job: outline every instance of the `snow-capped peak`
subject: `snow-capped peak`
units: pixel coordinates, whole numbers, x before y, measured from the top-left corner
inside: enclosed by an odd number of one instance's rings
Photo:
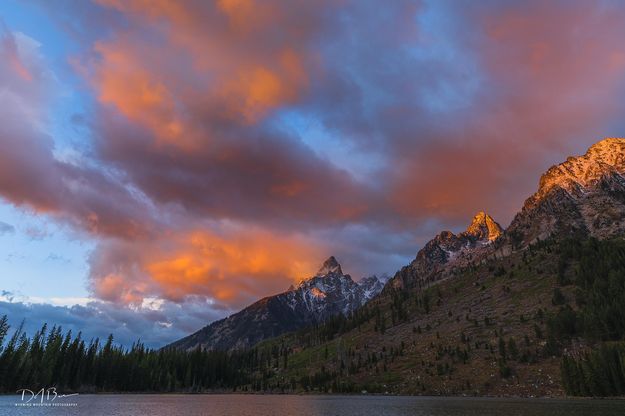
[[[322,320],[339,313],[346,314],[354,311],[380,292],[384,286],[384,280],[374,276],[366,277],[355,283],[349,274],[343,274],[341,267],[335,257],[331,256],[323,264],[316,275],[301,281],[298,286],[284,293],[287,303],[292,310],[304,311],[302,313],[310,314],[317,320]]]
[[[375,275],[370,275],[372,276],[365,277],[358,281],[357,284],[363,292],[363,296],[367,301],[382,291],[386,282],[391,278],[387,275],[383,275],[381,278]]]

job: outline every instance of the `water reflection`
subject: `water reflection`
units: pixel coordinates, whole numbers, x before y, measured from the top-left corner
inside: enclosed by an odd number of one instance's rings
[[[9,416],[30,414],[49,415],[171,416],[211,415],[216,416],[320,416],[332,415],[341,416],[372,415],[395,416],[487,416],[495,415],[516,416],[598,416],[625,415],[625,401],[617,400],[512,399],[486,398],[393,397],[383,396],[308,396],[264,395],[81,395],[70,398],[76,403],[76,407],[49,407],[27,408],[14,406],[21,401],[18,396],[0,396],[0,414]]]

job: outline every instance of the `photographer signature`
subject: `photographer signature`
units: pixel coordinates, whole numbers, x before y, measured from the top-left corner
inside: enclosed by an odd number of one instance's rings
[[[21,389],[17,390],[17,394],[21,393],[21,399],[23,403],[29,403],[34,400],[38,400],[42,405],[44,402],[53,402],[58,399],[65,398],[78,395],[78,393],[68,394],[58,394],[56,388],[57,387],[51,387],[47,388],[43,388],[35,392],[29,389]]]

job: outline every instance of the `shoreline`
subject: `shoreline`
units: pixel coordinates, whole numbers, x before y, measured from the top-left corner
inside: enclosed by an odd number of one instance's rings
[[[452,399],[500,399],[523,400],[578,400],[582,401],[591,400],[607,401],[612,400],[621,400],[625,401],[625,396],[592,397],[588,396],[525,396],[503,395],[502,396],[492,395],[409,395],[404,394],[358,393],[342,393],[338,394],[326,393],[317,393],[311,392],[301,393],[291,392],[287,393],[273,392],[243,392],[221,391],[193,392],[157,392],[153,391],[133,392],[117,392],[113,391],[101,392],[96,392],[64,391],[63,394],[93,395],[94,396],[99,395],[103,396],[110,395],[174,395],[195,396],[199,395],[230,396],[238,395],[245,396],[300,396],[323,397],[387,397],[410,398],[437,399],[443,398]],[[0,396],[20,396],[19,393],[6,393],[0,393]]]

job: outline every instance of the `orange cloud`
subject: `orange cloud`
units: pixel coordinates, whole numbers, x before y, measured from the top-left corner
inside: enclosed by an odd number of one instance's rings
[[[126,275],[126,277],[116,274],[109,274],[98,280],[97,290],[100,297],[104,299],[114,299],[126,304],[131,304],[140,305],[143,300],[142,292],[146,289],[146,285],[140,282],[131,282]]]
[[[280,54],[277,67],[275,69],[259,66],[248,69],[243,68],[239,73],[238,78],[224,80],[225,88],[220,93],[224,100],[230,104],[232,113],[242,115],[245,120],[250,123],[256,122],[272,109],[293,101],[308,85],[307,76],[304,70],[299,57],[290,49]]]
[[[219,0],[217,3],[218,8],[227,15],[234,26],[240,29],[244,29],[245,27],[250,25],[253,19],[259,19],[259,15],[261,15],[263,9],[256,7],[254,0]]]
[[[221,301],[235,301],[243,295],[257,292],[257,287],[268,284],[277,289],[285,290],[289,281],[297,281],[312,274],[321,257],[320,250],[308,241],[282,237],[264,231],[252,231],[227,239],[201,231],[196,231],[184,237],[179,247],[171,254],[151,259],[145,265],[146,271],[157,284],[165,297],[178,300],[189,294],[203,294]]]
[[[93,81],[99,93],[98,99],[105,104],[114,105],[118,111],[130,119],[148,128],[160,140],[183,145],[183,136],[184,126],[175,113],[175,104],[173,96],[165,84],[154,76],[140,59],[138,55],[128,48],[119,48],[114,45],[105,43],[97,43],[94,50],[100,54],[101,60]]]
[[[178,233],[165,239],[150,242],[143,241],[139,250],[131,242],[111,241],[97,253],[92,262],[93,288],[98,297],[115,302],[140,304],[144,298],[154,296],[182,302],[188,295],[205,296],[221,304],[242,305],[261,296],[286,290],[289,285],[313,274],[325,253],[318,244],[300,236],[275,234],[255,227],[235,226],[228,229],[226,233],[201,230]]]
[[[89,77],[97,92],[100,102],[113,106],[127,118],[149,129],[160,142],[191,151],[208,142],[212,134],[195,114],[199,105],[214,118],[222,118],[227,123],[253,124],[263,119],[274,109],[294,102],[308,89],[309,76],[305,68],[309,52],[300,49],[298,43],[305,34],[297,25],[274,4],[245,1],[219,1],[217,11],[203,5],[188,5],[184,7],[174,2],[160,2],[101,0],[101,4],[121,11],[132,21],[136,28],[96,43],[94,47],[98,59],[91,62],[93,74]],[[255,49],[252,33],[240,34],[242,26],[262,37],[266,36],[267,25],[280,26],[283,31],[296,33]],[[141,29],[152,36],[136,36]],[[232,25],[225,24],[228,19]]]
[[[103,6],[113,8],[123,12],[143,14],[151,18],[158,18],[164,16],[169,16],[177,21],[182,22],[187,21],[192,18],[193,14],[189,8],[182,2],[167,0],[94,0],[99,4]]]

